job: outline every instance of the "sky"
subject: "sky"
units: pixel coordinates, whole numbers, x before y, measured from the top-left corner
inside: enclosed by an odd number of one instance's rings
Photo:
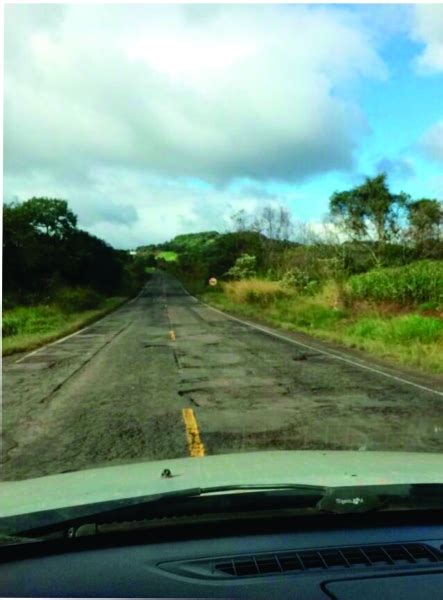
[[[350,188],[385,170],[392,190],[408,192],[415,199],[426,197],[443,200],[443,5],[170,5],[12,4],[5,7],[4,100],[4,202],[23,201],[35,195],[66,199],[78,218],[78,226],[122,249],[165,241],[180,233],[230,229],[232,214],[242,209],[252,214],[266,204],[287,206],[295,219],[321,229],[327,220],[329,199],[333,192]]]

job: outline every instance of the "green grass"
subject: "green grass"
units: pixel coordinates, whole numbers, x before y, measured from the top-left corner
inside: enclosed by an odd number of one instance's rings
[[[426,343],[431,343],[439,341],[443,335],[443,321],[439,319],[430,317],[426,317],[416,314],[411,314],[388,318],[372,317],[362,318],[356,323],[348,328],[348,333],[352,336],[363,339],[379,340],[388,343],[413,343],[417,342]]]
[[[399,315],[384,315],[373,308],[370,313],[355,313],[350,309],[343,309],[337,304],[334,286],[326,287],[312,298],[294,294],[290,297],[278,298],[265,305],[236,299],[235,294],[227,294],[221,289],[206,292],[200,296],[205,301],[223,310],[272,325],[288,331],[300,331],[319,338],[362,350],[393,363],[416,368],[428,373],[443,373],[443,321],[436,317],[420,315],[415,312]]]
[[[178,254],[176,252],[172,251],[163,251],[157,254],[157,258],[161,259],[167,262],[176,262],[178,258]]]
[[[99,307],[93,309],[69,312],[61,308],[56,304],[49,305],[27,306],[17,307],[3,312],[2,327],[2,355],[8,355],[17,352],[28,351],[67,335],[89,324],[113,310],[126,301],[126,298],[112,297],[102,301]]]
[[[437,305],[443,305],[443,261],[423,260],[400,267],[378,269],[359,275],[351,277],[348,281],[348,292],[353,299],[368,300],[378,302],[389,302],[407,305],[422,303],[433,303]]]

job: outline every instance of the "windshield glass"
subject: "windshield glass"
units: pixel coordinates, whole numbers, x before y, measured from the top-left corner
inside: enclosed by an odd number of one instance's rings
[[[305,485],[307,490],[350,486],[437,485],[431,505],[438,505],[443,482],[443,64],[442,56],[443,8],[439,5],[160,5],[10,4],[5,9],[3,265],[3,375],[0,519],[42,511],[211,488],[233,489],[237,492]],[[345,512],[361,500],[339,498]],[[415,505],[428,502],[415,491]]]

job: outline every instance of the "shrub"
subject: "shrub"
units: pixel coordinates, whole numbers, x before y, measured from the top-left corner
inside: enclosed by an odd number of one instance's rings
[[[235,264],[230,268],[226,274],[230,278],[239,280],[253,277],[256,273],[256,257],[245,253],[240,256],[236,260]]]
[[[64,288],[58,291],[55,296],[55,303],[63,312],[70,313],[80,311],[91,310],[99,307],[103,301],[103,296],[91,288],[83,287],[78,287],[74,288]]]
[[[438,303],[443,303],[443,262],[426,260],[400,267],[377,269],[364,274],[353,276],[348,280],[348,290],[351,297],[379,302],[388,301],[406,305],[434,301]]]
[[[300,293],[311,295],[315,294],[319,289],[320,285],[318,279],[312,278],[308,272],[297,268],[293,268],[286,272],[281,279],[282,286]]]

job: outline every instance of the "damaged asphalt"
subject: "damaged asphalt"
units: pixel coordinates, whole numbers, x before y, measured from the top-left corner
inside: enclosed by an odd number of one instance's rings
[[[443,451],[443,394],[440,380],[423,376],[419,380],[399,370],[383,368],[376,361],[359,364],[359,360],[343,350],[338,359],[326,345],[305,336],[277,333],[273,335],[212,309],[192,298],[172,276],[158,271],[137,298],[78,333],[3,364],[3,421],[1,480],[20,479],[119,463],[242,451],[292,449]]]

